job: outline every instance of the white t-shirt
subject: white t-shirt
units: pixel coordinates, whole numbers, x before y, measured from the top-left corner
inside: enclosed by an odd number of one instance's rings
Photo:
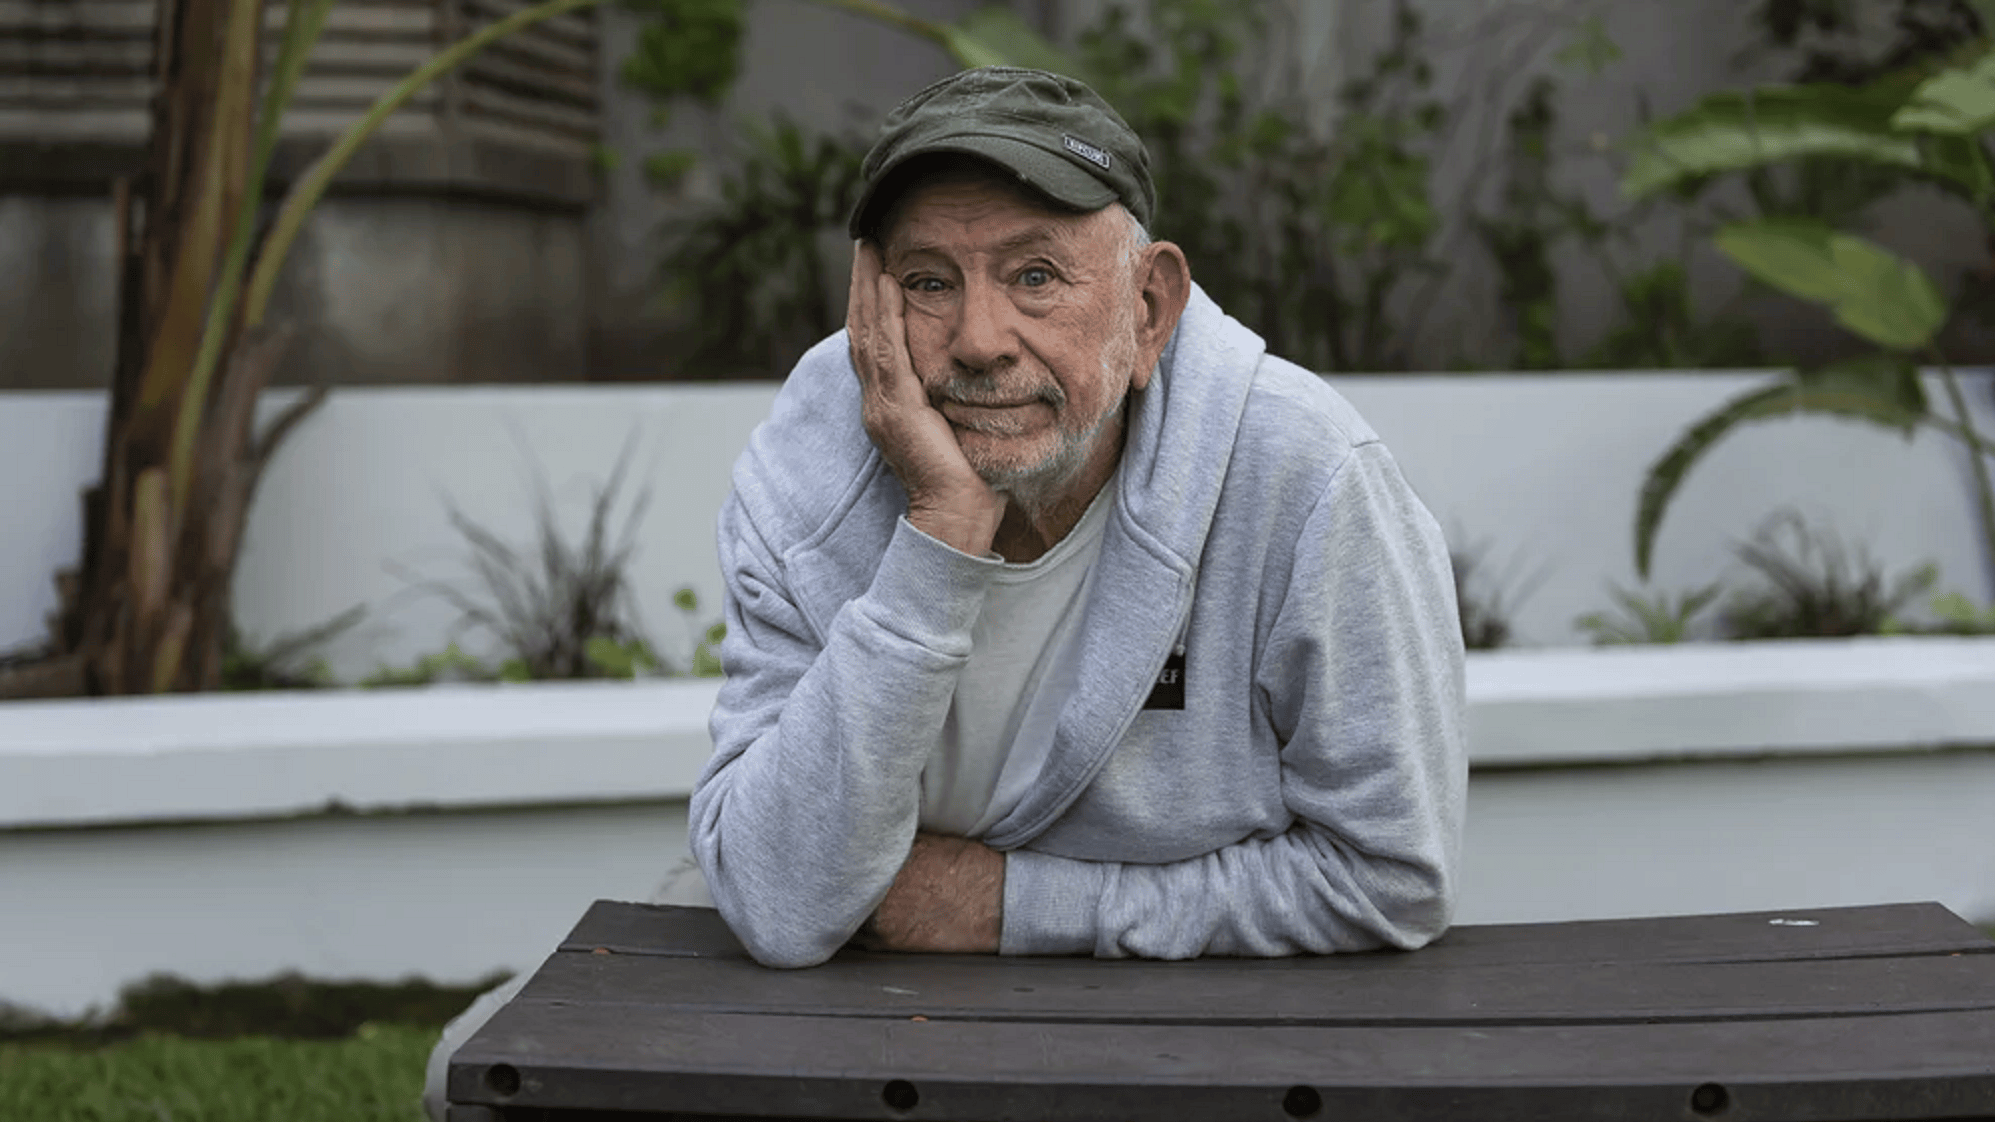
[[[923,795],[920,825],[924,831],[978,838],[1014,807],[1047,758],[1061,707],[1071,695],[1077,671],[1080,610],[1102,541],[1115,486],[1106,483],[1074,528],[1047,553],[1029,563],[1004,565],[993,581],[972,632],[972,651],[959,676],[950,708],[922,776]]]
[[[1059,711],[1072,693],[1078,670],[1080,612],[1100,549],[1115,487],[1113,478],[1101,490],[1074,529],[1049,552],[1028,564],[1005,564],[994,579],[973,632],[973,646],[939,738],[923,771],[922,830],[977,839],[1014,807],[1048,758]],[[694,859],[687,857],[649,898],[651,903],[714,907],[713,899]]]

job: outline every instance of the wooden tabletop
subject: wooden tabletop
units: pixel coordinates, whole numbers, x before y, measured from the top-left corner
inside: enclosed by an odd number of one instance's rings
[[[848,949],[820,968],[780,972],[755,965],[712,910],[597,902],[520,994],[457,1052],[448,1076],[454,1120],[550,1120],[729,1117],[916,1120],[1334,1120],[1721,1119],[1726,1121],[1995,1118],[1995,942],[1939,904],[1456,928],[1425,950],[1269,960],[1207,959],[1184,962],[870,954]]]

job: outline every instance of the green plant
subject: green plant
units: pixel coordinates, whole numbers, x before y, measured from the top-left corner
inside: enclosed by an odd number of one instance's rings
[[[232,625],[224,651],[222,688],[228,690],[323,689],[336,686],[324,658],[307,657],[311,651],[358,624],[365,615],[366,607],[357,605],[325,622],[296,632],[278,636],[261,645],[251,645]]]
[[[1828,308],[1841,326],[1879,348],[1873,353],[1790,374],[1735,399],[1687,430],[1652,466],[1642,489],[1635,526],[1636,571],[1647,575],[1654,540],[1669,502],[1688,470],[1714,443],[1742,424],[1809,411],[1881,425],[1910,437],[1923,426],[1958,438],[1968,448],[1987,555],[1995,560],[1995,493],[1987,460],[1995,451],[1979,435],[1958,380],[1937,342],[1950,314],[1938,286],[1921,268],[1878,245],[1815,218],[1765,217],[1726,225],[1716,236],[1717,247],[1760,283]],[[1769,88],[1710,96],[1685,113],[1652,125],[1638,139],[1622,188],[1633,196],[1683,188],[1714,176],[1810,160],[1859,161],[1944,191],[1995,225],[1995,158],[1988,146],[1995,119],[1995,52],[1980,44],[1976,56],[1935,72],[1897,73],[1857,89],[1828,85]],[[1922,359],[1936,367],[1949,401],[1950,417],[1930,407],[1919,367]]]
[[[1793,82],[1801,83],[1823,82],[1859,86],[1934,57],[1943,56],[1978,37],[1995,22],[1995,7],[1982,0],[1896,0],[1892,18],[1892,33],[1888,40],[1865,25],[1859,10],[1863,6],[1848,0],[1761,0],[1751,15],[1760,39],[1743,53],[1742,61],[1754,62],[1766,55],[1794,56]]]
[[[1722,609],[1723,626],[1729,637],[1743,640],[1776,638],[1839,637],[1884,634],[1887,623],[1908,604],[1931,589],[1938,576],[1937,567],[1929,562],[1892,578],[1860,547],[1853,557],[1833,532],[1813,530],[1794,512],[1780,512],[1765,521],[1748,541],[1735,544],[1735,556],[1760,578],[1758,584],[1735,592]]]
[[[516,10],[441,50],[390,89],[290,186],[272,214],[264,206],[265,179],[284,117],[333,0],[288,0],[280,45],[264,70],[265,0],[162,0],[157,5],[153,120],[144,176],[118,184],[115,200],[119,322],[101,481],[85,496],[84,543],[78,570],[57,574],[62,603],[51,628],[50,657],[35,689],[115,694],[215,688],[222,680],[230,627],[229,589],[244,521],[263,469],[280,443],[324,398],[323,387],[300,398],[259,433],[253,409],[289,341],[283,327],[263,327],[268,297],[296,236],[332,180],[389,116],[422,88],[505,35],[599,1],[551,0]]]
[[[1526,580],[1520,590],[1515,569],[1501,577],[1489,577],[1483,563],[1488,553],[1488,545],[1482,544],[1463,550],[1451,550],[1450,555],[1459,620],[1465,648],[1471,650],[1494,650],[1509,645],[1513,634],[1512,615],[1543,581],[1547,571],[1542,569]]]
[[[841,133],[813,133],[777,112],[766,123],[744,118],[735,131],[742,138],[712,199],[688,200],[660,228],[659,301],[687,336],[686,363],[707,374],[785,370],[798,354],[839,327],[845,278],[830,266],[843,257],[825,249],[844,240],[843,226],[860,188],[859,168],[869,141]],[[736,77],[746,0],[634,0],[646,21],[634,51],[621,65],[622,82],[651,99],[654,125],[663,126],[680,100],[716,105]],[[1007,8],[990,5],[950,22],[923,19],[882,0],[801,0],[896,28],[945,49],[962,67],[1008,62],[1076,73],[1076,66]],[[679,197],[698,157],[690,148],[655,151],[641,164],[648,183],[661,192]]]
[[[391,564],[417,592],[437,596],[458,610],[459,617],[447,647],[406,667],[381,667],[360,684],[365,687],[421,686],[444,680],[506,681],[621,678],[682,674],[717,677],[721,672],[717,651],[726,629],[718,621],[700,630],[698,596],[690,586],[675,591],[672,603],[697,635],[683,666],[661,657],[644,634],[627,574],[635,549],[633,535],[649,503],[648,487],[633,500],[613,541],[610,523],[628,471],[633,444],[627,443],[606,481],[593,492],[587,526],[579,542],[571,542],[562,530],[545,476],[535,475],[535,535],[531,548],[516,547],[447,501],[448,520],[467,546],[466,559],[473,588],[422,576]],[[464,651],[457,639],[467,631],[482,631],[498,642],[499,653],[492,662]]]
[[[1392,304],[1409,282],[1441,271],[1427,248],[1440,222],[1429,197],[1430,164],[1446,114],[1430,95],[1431,69],[1421,53],[1422,18],[1410,3],[1399,3],[1392,40],[1363,75],[1341,88],[1334,132],[1305,124],[1323,115],[1297,74],[1271,84],[1257,63],[1279,44],[1265,5],[1196,0],[1148,0],[1139,17],[1123,4],[1109,4],[1070,55],[1052,46],[1006,8],[989,5],[954,23],[923,20],[877,0],[811,0],[896,27],[943,47],[963,67],[1006,61],[1072,73],[1099,89],[1146,139],[1163,208],[1156,233],[1183,245],[1204,287],[1287,357],[1321,369],[1394,369],[1407,365],[1407,340],[1392,319]],[[781,120],[753,140],[740,171],[725,182],[722,200],[692,212],[668,230],[668,292],[699,327],[700,360],[771,364],[771,353],[787,359],[832,324],[816,242],[849,209],[864,144],[835,137],[810,138]],[[675,157],[653,177],[669,189],[689,165]],[[684,91],[669,81],[646,85],[655,98],[677,97]],[[737,354],[746,339],[757,355]]]
[[[1896,616],[1887,619],[1881,630],[1883,634],[1926,634],[1972,636],[1995,635],[1995,604],[1979,609],[1968,596],[1956,590],[1932,597],[1927,608],[1934,619],[1929,623],[1913,623]]]
[[[779,113],[765,126],[743,121],[744,153],[732,173],[722,179],[718,197],[669,219],[660,231],[666,247],[660,270],[663,303],[689,328],[691,365],[704,370],[738,367],[761,371],[785,369],[805,348],[841,327],[836,297],[842,296],[842,281],[834,277],[823,250],[829,232],[837,239],[861,187],[860,165],[868,145],[852,136],[811,135]],[[686,167],[681,161],[662,169],[650,168],[654,182],[664,187]]]
[[[1410,3],[1396,4],[1391,39],[1365,72],[1340,87],[1335,129],[1310,124],[1323,116],[1302,74],[1266,61],[1287,54],[1270,6],[1197,0],[1150,0],[1139,17],[1122,4],[1110,4],[1079,38],[1078,62],[1093,83],[1147,142],[1160,201],[1155,233],[1183,246],[1201,286],[1280,354],[1318,370],[1389,370],[1408,365],[1407,338],[1392,318],[1393,302],[1409,282],[1440,271],[1428,248],[1439,226],[1428,182],[1447,114],[1431,93],[1432,70],[1423,53],[1423,18]]]
[[[1490,215],[1472,215],[1471,226],[1498,271],[1498,304],[1505,310],[1516,345],[1506,366],[1520,370],[1554,369],[1564,365],[1558,341],[1557,276],[1550,258],[1554,243],[1573,232],[1584,238],[1597,237],[1602,228],[1582,199],[1562,195],[1552,185],[1556,81],[1540,76],[1506,119],[1506,135],[1510,153],[1497,211]]]
[[[678,589],[673,598],[674,606],[684,615],[686,623],[698,633],[687,662],[687,672],[697,677],[718,677],[724,675],[723,666],[719,656],[719,648],[727,633],[724,622],[715,621],[700,629],[697,619],[700,605],[696,592],[689,586]]]
[[[1558,346],[1558,278],[1550,256],[1555,246],[1570,242],[1587,253],[1610,281],[1620,302],[1620,317],[1586,353],[1582,364],[1593,369],[1744,367],[1764,364],[1755,329],[1747,319],[1728,312],[1700,322],[1694,313],[1685,261],[1697,231],[1693,223],[1684,223],[1675,254],[1637,267],[1625,264],[1624,257],[1641,250],[1638,233],[1658,208],[1658,200],[1641,200],[1611,216],[1598,213],[1582,193],[1558,188],[1557,99],[1563,83],[1548,74],[1534,78],[1505,120],[1506,149],[1498,205],[1492,213],[1470,216],[1470,226],[1498,272],[1498,301],[1516,344],[1508,365],[1512,369],[1553,369],[1570,365]],[[1596,75],[1622,56],[1597,13],[1582,23],[1557,60]],[[1598,157],[1603,146],[1595,144],[1579,154]]]
[[[394,688],[427,686],[446,681],[463,681],[486,682],[524,679],[523,664],[514,658],[494,668],[484,660],[465,653],[454,640],[441,651],[422,656],[407,667],[381,666],[357,684],[362,688]]]
[[[1646,644],[1667,644],[1683,642],[1693,638],[1697,618],[1718,599],[1722,592],[1722,583],[1713,582],[1677,595],[1662,591],[1646,596],[1639,592],[1616,585],[1610,586],[1609,594],[1615,602],[1618,614],[1602,611],[1587,613],[1575,619],[1575,627],[1590,634],[1595,645]]]
[[[587,527],[580,542],[571,544],[561,528],[546,480],[535,476],[535,541],[532,549],[519,549],[447,502],[448,521],[468,545],[467,560],[477,591],[469,591],[449,581],[411,577],[412,586],[449,602],[459,613],[457,633],[481,629],[497,641],[504,654],[494,677],[507,681],[615,677],[598,659],[607,655],[623,670],[632,669],[641,658],[656,662],[642,642],[628,585],[627,570],[634,547],[632,535],[649,501],[648,488],[633,501],[616,540],[611,540],[610,520],[629,465],[631,445],[626,444],[606,482],[594,492]],[[433,669],[462,671],[475,678],[484,676],[483,666],[459,653]],[[446,656],[457,649],[454,635]]]

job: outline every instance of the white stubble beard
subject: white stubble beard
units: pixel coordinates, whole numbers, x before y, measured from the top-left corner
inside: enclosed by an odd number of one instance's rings
[[[1113,424],[1113,439],[1121,440],[1120,429],[1129,395],[1127,379],[1123,393],[1107,405],[1082,431],[1072,432],[1061,425],[1058,445],[1036,464],[1006,468],[992,468],[975,465],[980,477],[993,489],[1027,512],[1042,512],[1063,499],[1065,490],[1086,464],[1097,443]],[[1119,343],[1104,349],[1100,373],[1105,382],[1114,378],[1117,368],[1133,372],[1136,356],[1135,325],[1136,308],[1124,302],[1110,336]]]

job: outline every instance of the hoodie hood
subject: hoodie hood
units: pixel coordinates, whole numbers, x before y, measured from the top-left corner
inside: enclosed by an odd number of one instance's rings
[[[1261,338],[1227,314],[1194,283],[1188,304],[1146,390],[1132,394],[1126,442],[1119,472],[1118,501],[1131,526],[1188,567],[1195,568],[1216,507],[1253,380],[1267,347]]]

